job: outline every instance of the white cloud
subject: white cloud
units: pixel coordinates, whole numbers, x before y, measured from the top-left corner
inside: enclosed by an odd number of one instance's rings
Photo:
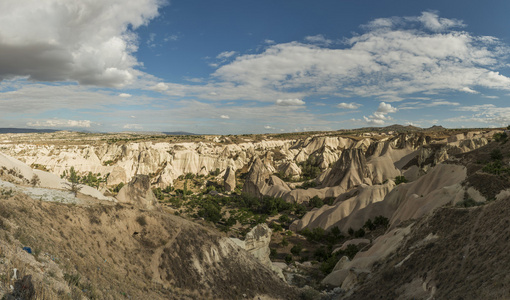
[[[459,107],[461,108],[456,109],[456,111],[466,111],[477,112],[487,110],[491,110],[496,108],[496,106],[492,104],[484,104],[482,105],[478,105]]]
[[[237,52],[235,51],[226,51],[222,52],[215,57],[218,59],[226,59],[231,57],[235,55],[236,55]]]
[[[321,34],[320,34],[313,36],[309,36],[305,37],[305,40],[308,42],[315,44],[323,45],[327,46],[331,44],[332,44],[333,41],[329,39],[325,38],[325,36]]]
[[[440,18],[438,17],[437,13],[433,12],[423,12],[421,16],[417,18],[426,28],[430,30],[439,32],[440,31],[444,31],[450,28],[455,27],[463,27],[466,25],[462,21],[454,19]]]
[[[111,0],[69,1],[53,0],[27,0],[23,1],[0,1],[0,75],[0,80],[18,76],[28,76],[31,80],[46,81],[74,81],[84,84],[104,86],[122,86],[133,81],[141,72],[134,69],[139,64],[133,53],[137,51],[137,36],[130,28],[135,29],[146,24],[158,14],[158,7],[162,2],[158,0],[141,0],[133,1]]]
[[[377,112],[385,114],[388,113],[395,113],[397,110],[397,108],[391,106],[391,104],[383,102],[381,102],[378,108]]]
[[[283,92],[302,91],[305,96],[331,94],[339,93],[344,96],[375,97],[381,101],[389,102],[402,101],[408,96],[418,97],[424,94],[433,94],[460,91],[476,93],[475,88],[510,90],[510,78],[493,70],[504,65],[509,48],[494,37],[474,36],[465,31],[455,31],[450,29],[463,26],[462,22],[453,19],[439,18],[436,13],[426,12],[417,17],[395,18],[375,20],[365,33],[352,37],[346,41],[347,47],[339,49],[316,45],[293,42],[271,45],[260,54],[249,54],[237,56],[235,60],[218,68],[212,75],[217,82],[228,83],[241,90],[269,90]]]
[[[263,127],[265,128],[264,129],[272,130],[275,129],[274,127],[267,125]]]
[[[162,92],[168,90],[169,87],[168,84],[161,82],[149,88],[152,90]]]
[[[460,90],[460,91],[473,94],[477,94],[480,93],[468,87],[462,87]]]
[[[362,106],[361,104],[352,102],[350,103],[340,103],[336,106],[339,108],[346,109],[356,109]]]
[[[126,124],[121,128],[126,129],[134,129],[139,130],[143,129],[143,126],[140,124]]]
[[[229,119],[231,118],[227,115],[221,115],[220,118],[223,119]]]
[[[124,98],[128,98],[132,97],[132,95],[127,93],[121,93],[117,96]]]
[[[305,103],[303,100],[297,99],[279,99],[274,103],[279,106],[298,106],[305,105]]]
[[[34,127],[41,127],[62,128],[87,128],[91,127],[92,122],[88,120],[68,120],[52,119],[50,120],[41,121],[29,122],[28,121],[27,126]]]
[[[270,39],[267,39],[263,41],[265,42],[263,43],[268,44],[275,44],[275,41]]]
[[[367,124],[372,125],[381,125],[385,124],[385,121],[392,120],[392,118],[386,114],[393,113],[394,113],[398,111],[398,109],[392,106],[389,103],[381,102],[376,112],[375,112],[370,116],[369,117],[363,116],[363,118]]]
[[[173,35],[169,35],[164,38],[165,43],[166,42],[173,41],[177,41],[179,38],[179,36],[175,34],[171,34]]]

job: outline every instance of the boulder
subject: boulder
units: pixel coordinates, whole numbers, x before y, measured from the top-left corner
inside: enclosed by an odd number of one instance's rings
[[[131,204],[138,208],[151,210],[159,207],[159,205],[156,198],[151,190],[150,179],[148,175],[135,175],[131,181],[120,190],[117,196],[118,202]]]

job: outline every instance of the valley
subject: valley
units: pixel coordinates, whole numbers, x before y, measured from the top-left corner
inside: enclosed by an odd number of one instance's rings
[[[439,126],[425,129],[409,126],[394,125],[389,127],[339,131],[235,136],[143,134],[129,133],[110,134],[65,132],[0,134],[0,296],[12,300],[28,291],[15,287],[30,282],[33,299],[67,298],[72,299],[197,299],[370,299],[379,295],[386,299],[420,299],[461,297],[467,299],[502,297],[510,291],[503,274],[504,246],[510,219],[504,212],[510,197],[510,150],[505,129],[446,129]],[[465,282],[478,286],[476,292],[464,286]],[[34,251],[30,254],[22,248],[28,246]],[[434,260],[429,251],[442,259]],[[493,277],[493,285],[484,284]],[[74,182],[77,191],[69,189]]]

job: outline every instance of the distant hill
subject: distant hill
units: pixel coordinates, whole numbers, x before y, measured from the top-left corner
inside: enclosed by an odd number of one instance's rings
[[[59,131],[60,130],[48,129],[40,129],[22,128],[0,128],[0,134],[11,133],[50,133]]]
[[[192,133],[180,131],[176,131],[178,132],[162,132],[163,134],[170,135],[200,135],[198,134]]]

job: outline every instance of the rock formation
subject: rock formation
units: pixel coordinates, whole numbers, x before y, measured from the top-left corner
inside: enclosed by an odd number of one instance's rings
[[[223,178],[224,182],[224,190],[227,192],[229,192],[233,191],[236,187],[236,183],[235,172],[231,167],[228,167],[225,173]]]
[[[260,224],[254,227],[251,231],[247,233],[244,241],[237,239],[233,238],[232,240],[239,246],[247,251],[260,261],[264,265],[275,272],[282,280],[286,280],[284,276],[281,269],[277,267],[271,262],[270,257],[270,250],[269,246],[271,239],[272,234],[272,230],[265,224]]]
[[[133,179],[129,183],[123,187],[121,189],[116,197],[118,202],[123,203],[130,204],[138,208],[143,209],[150,210],[159,207],[157,200],[153,193],[151,188],[149,176],[145,175],[135,175]]]

